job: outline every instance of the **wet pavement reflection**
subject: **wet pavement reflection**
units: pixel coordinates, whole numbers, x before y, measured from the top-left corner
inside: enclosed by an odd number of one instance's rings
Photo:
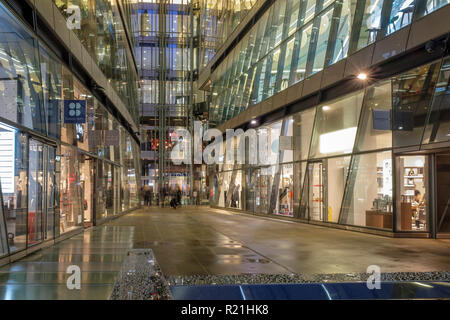
[[[316,273],[325,274],[366,272],[367,266],[375,264],[381,266],[383,272],[418,271],[446,271],[450,265],[450,241],[426,239],[397,239],[303,224],[271,220],[208,208],[183,207],[175,210],[168,208],[148,208],[135,211],[101,226],[88,229],[84,232],[48,248],[39,251],[16,262],[0,268],[0,299],[108,299],[128,249],[152,249],[165,276],[192,275],[206,276],[211,275],[270,274]],[[69,290],[66,284],[68,277],[67,268],[73,264],[81,268],[81,290]]]

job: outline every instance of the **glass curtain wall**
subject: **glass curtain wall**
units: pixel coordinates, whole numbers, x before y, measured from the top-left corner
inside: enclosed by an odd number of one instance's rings
[[[73,30],[94,61],[100,68],[128,109],[135,122],[138,123],[137,79],[137,71],[132,62],[132,51],[128,44],[127,37],[133,44],[135,39],[131,36],[136,32],[136,24],[131,22],[135,20],[137,6],[136,5],[137,0],[97,0],[93,1],[75,0],[54,0],[54,2],[62,14],[67,18],[70,16],[69,12],[71,7],[76,6],[80,9],[82,19],[80,27]],[[124,22],[121,18],[121,11],[124,15]]]
[[[0,48],[0,100],[3,106],[0,110],[0,138],[1,144],[0,175],[3,204],[4,209],[0,218],[0,239],[6,239],[7,243],[7,251],[2,240],[0,248],[2,253],[13,253],[83,226],[83,220],[92,217],[92,206],[86,196],[88,188],[93,183],[89,167],[85,167],[86,159],[106,159],[114,168],[110,177],[114,190],[114,202],[128,201],[128,209],[138,206],[137,182],[140,178],[140,162],[138,146],[127,130],[119,123],[53,53],[43,43],[0,3],[0,27],[2,40]],[[86,102],[86,122],[77,124],[65,123],[63,100],[80,100]],[[119,180],[116,173],[124,169],[128,187],[132,191],[125,196],[120,194]],[[121,137],[128,140],[126,151],[120,149]],[[126,210],[118,210],[114,209],[114,215]],[[124,162],[126,152],[128,161]]]
[[[200,43],[199,52],[199,70],[202,70],[214,56],[216,51],[237,27],[257,1],[253,0],[199,0],[198,5],[200,10],[199,17]]]
[[[141,125],[141,148],[143,177],[141,182],[143,191],[149,192],[152,202],[156,204],[163,203],[173,196],[177,189],[181,190],[183,203],[187,202],[194,186],[194,170],[188,165],[174,165],[170,157],[170,153],[175,144],[179,142],[179,136],[175,133],[176,129],[190,128],[192,126],[193,86],[194,75],[197,71],[197,49],[194,45],[194,35],[198,26],[197,15],[194,15],[194,2],[189,0],[173,0],[155,1],[139,0],[139,28],[136,55],[141,73],[140,104]]]
[[[232,118],[252,105],[260,102],[288,87],[341,60],[380,39],[408,25],[414,20],[430,13],[449,3],[448,1],[418,1],[366,0],[362,1],[350,0],[277,0],[259,19],[212,73],[212,93],[210,107],[210,121],[215,124],[220,124]]]
[[[393,151],[396,146],[409,147],[414,149],[438,147],[450,142],[450,122],[447,111],[450,92],[450,59],[447,57],[396,75],[339,98],[302,111],[270,124],[266,124],[257,129],[257,144],[258,164],[250,164],[248,160],[242,166],[245,198],[243,210],[258,213],[285,215],[301,219],[391,231],[429,231],[430,215],[429,158],[425,155],[406,155],[396,156]],[[226,195],[242,170],[231,164],[216,166],[216,177],[211,187],[212,205],[222,207],[228,206]],[[441,186],[439,190],[438,208],[442,223],[438,229],[444,232],[449,228],[444,212],[447,201],[443,201],[446,188]],[[439,181],[444,181],[448,174],[444,169],[448,160],[445,154],[438,157]],[[251,149],[247,146],[246,153]]]

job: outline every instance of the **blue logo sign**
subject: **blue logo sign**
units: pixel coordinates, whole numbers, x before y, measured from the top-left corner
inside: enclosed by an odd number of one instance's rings
[[[70,124],[81,124],[86,122],[86,100],[64,100],[64,123]]]

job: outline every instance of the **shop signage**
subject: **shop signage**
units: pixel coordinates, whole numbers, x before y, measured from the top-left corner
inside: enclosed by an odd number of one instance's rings
[[[64,123],[69,124],[78,124],[85,123],[86,121],[86,100],[64,100]]]

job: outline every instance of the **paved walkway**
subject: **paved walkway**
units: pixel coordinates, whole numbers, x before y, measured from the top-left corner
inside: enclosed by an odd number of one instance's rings
[[[169,209],[151,208],[139,210],[110,222],[104,226],[96,227],[47,249],[38,252],[12,264],[0,268],[0,299],[108,299],[128,248],[152,248],[165,275],[219,275],[249,273],[278,274],[303,273],[344,273],[365,272],[368,265],[379,265],[384,272],[450,271],[450,240],[418,239],[397,239],[273,219],[266,219],[204,207],[200,208],[189,208]],[[66,269],[71,265],[79,265],[82,271],[82,290],[68,290],[66,285],[67,277]]]

